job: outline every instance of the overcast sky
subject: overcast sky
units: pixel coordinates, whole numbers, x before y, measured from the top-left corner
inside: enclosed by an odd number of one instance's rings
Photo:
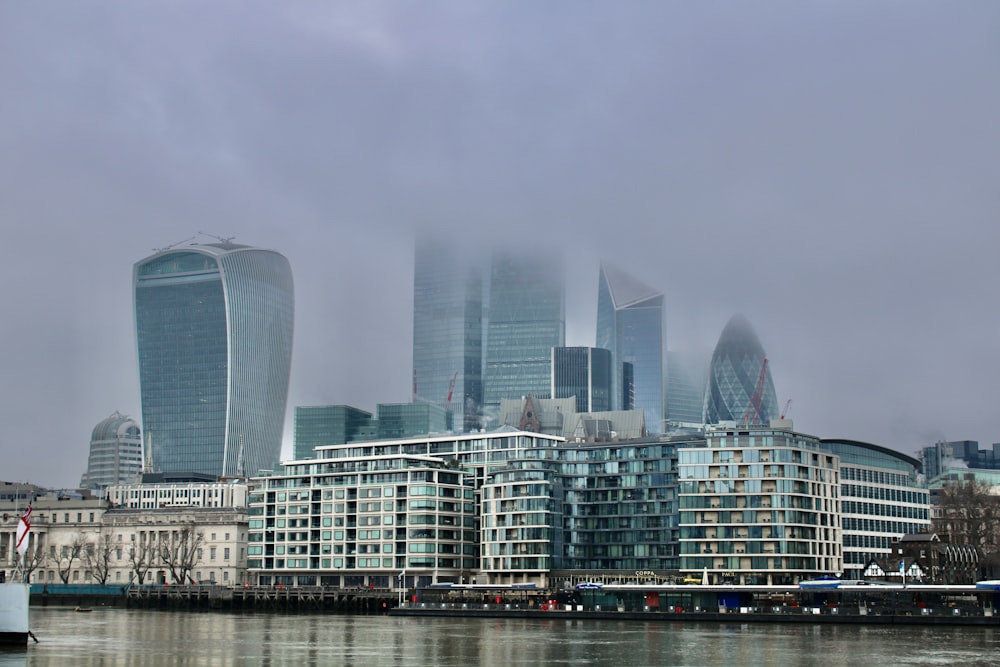
[[[768,354],[780,404],[791,398],[796,429],[819,436],[855,438],[911,453],[941,438],[1000,441],[1000,308],[1000,2],[944,2],[639,2],[635,1],[367,2],[1,2],[0,10],[0,480],[74,487],[85,470],[91,429],[116,409],[140,419],[130,286],[133,262],[203,232],[277,250],[290,259],[296,287],[296,325],[288,423],[295,405],[345,403],[363,408],[410,399],[413,240],[426,229],[488,246],[501,242],[561,250],[568,260],[567,343],[593,345],[599,260],[606,259],[666,294],[669,349],[709,354],[730,315],[746,314]]]

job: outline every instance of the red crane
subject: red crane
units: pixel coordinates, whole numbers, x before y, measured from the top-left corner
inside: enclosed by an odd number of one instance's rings
[[[446,403],[446,410],[450,410],[453,394],[458,372],[456,371],[451,380],[450,380]]]
[[[741,421],[742,426],[759,423],[762,394],[765,381],[768,359],[765,357],[763,361],[759,378],[754,392]]]

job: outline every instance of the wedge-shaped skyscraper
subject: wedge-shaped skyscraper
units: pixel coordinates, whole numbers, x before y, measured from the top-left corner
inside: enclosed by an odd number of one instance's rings
[[[705,399],[705,423],[712,424],[729,421],[768,425],[771,420],[779,417],[776,395],[769,367],[764,367],[766,356],[763,348],[749,322],[744,316],[737,314],[731,318],[722,332],[712,357]],[[758,384],[761,390],[757,396]]]
[[[224,242],[163,250],[135,264],[133,273],[134,303],[143,427],[155,472],[187,472],[231,476],[272,468],[279,460],[290,373],[293,327],[293,280],[288,260],[277,252]]]
[[[613,382],[614,409],[619,410],[628,405],[631,398],[633,409],[644,409],[647,430],[651,433],[661,433],[664,416],[665,333],[664,295],[622,271],[603,263],[600,268],[596,341],[597,347],[611,350],[614,371]],[[624,363],[632,363],[633,381],[630,385],[622,379]],[[633,391],[631,396],[626,395],[626,391]]]

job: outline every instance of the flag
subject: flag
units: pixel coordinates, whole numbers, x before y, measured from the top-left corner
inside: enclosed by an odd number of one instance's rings
[[[401,571],[398,576],[401,580],[402,579],[405,577],[406,571],[405,569]]]
[[[20,518],[17,528],[16,535],[16,550],[19,555],[23,557],[28,547],[29,539],[28,539],[30,528],[30,518],[32,511],[32,507],[29,501],[28,506]]]

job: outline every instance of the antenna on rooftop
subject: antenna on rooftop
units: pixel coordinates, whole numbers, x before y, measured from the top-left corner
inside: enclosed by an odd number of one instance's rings
[[[235,236],[227,237],[222,237],[212,234],[199,231],[198,234],[204,236],[217,239],[220,243],[226,244],[230,243],[236,238]]]

